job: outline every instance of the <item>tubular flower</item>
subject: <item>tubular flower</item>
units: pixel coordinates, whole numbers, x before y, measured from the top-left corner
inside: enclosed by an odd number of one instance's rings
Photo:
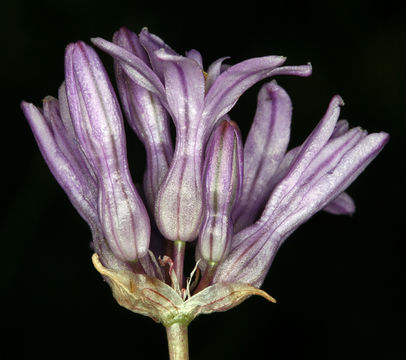
[[[238,203],[241,194],[243,169],[241,136],[239,130],[233,122],[225,120],[214,130],[208,145],[206,155],[204,172],[204,188],[206,208],[206,212],[200,232],[198,243],[198,248],[201,256],[205,261],[217,264],[228,252],[231,245],[231,241],[233,233],[233,228],[231,218],[231,211]]]
[[[348,121],[338,120],[343,100],[338,95],[333,97],[324,116],[302,145],[288,150],[292,111],[292,103],[286,91],[273,80],[263,85],[259,92],[255,116],[244,145],[238,127],[230,118],[229,112],[243,93],[257,82],[279,75],[310,76],[311,65],[282,66],[286,59],[280,56],[268,56],[250,59],[231,66],[222,63],[228,58],[220,58],[205,70],[201,54],[196,49],[180,56],[160,38],[144,29],[138,35],[122,27],[110,42],[99,38],[92,39],[93,44],[113,57],[118,90],[126,119],[145,147],[147,158],[142,188],[135,186],[129,171],[123,122],[120,106],[102,63],[94,50],[83,42],[67,45],[65,57],[65,79],[59,90],[58,98],[45,97],[42,109],[23,101],[22,108],[49,168],[79,213],[91,227],[94,249],[93,264],[108,282],[117,301],[131,311],[149,316],[170,329],[177,324],[187,324],[197,315],[232,308],[251,295],[256,294],[275,301],[260,288],[279,248],[291,233],[318,211],[323,210],[333,214],[352,214],[355,210],[354,202],[345,190],[384,147],[389,137],[385,132],[369,134],[360,128],[349,128]],[[183,270],[186,242],[195,244],[196,267],[189,278],[184,278]],[[171,120],[176,131],[174,146],[170,126]]]

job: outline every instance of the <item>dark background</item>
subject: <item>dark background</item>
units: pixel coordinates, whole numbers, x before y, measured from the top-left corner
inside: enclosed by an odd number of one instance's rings
[[[349,219],[320,213],[297,231],[280,250],[263,286],[279,302],[273,305],[260,298],[252,298],[229,312],[198,317],[190,326],[190,345],[191,359],[401,359],[406,358],[404,296],[405,260],[404,243],[405,97],[406,13],[390,1],[267,2],[247,1],[206,2],[72,1],[8,1],[2,7],[1,83],[2,89],[2,204],[0,220],[1,262],[1,300],[0,327],[5,330],[0,347],[0,357],[6,359],[73,359],[79,356],[101,359],[128,357],[134,359],[166,359],[167,353],[164,328],[151,320],[122,309],[113,301],[109,288],[91,266],[90,233],[48,171],[19,107],[21,98],[39,105],[44,95],[55,95],[63,77],[63,50],[69,42],[99,36],[110,39],[115,30],[124,24],[138,33],[144,25],[163,38],[179,53],[194,47],[202,52],[206,66],[218,57],[231,56],[231,63],[255,56],[286,55],[290,65],[313,63],[313,75],[308,79],[280,77],[278,81],[290,94],[294,105],[292,146],[302,142],[323,114],[331,97],[339,92],[346,103],[341,117],[372,132],[384,130],[391,134],[390,142],[378,158],[349,190],[357,204],[357,213]],[[244,95],[232,114],[246,134],[255,109],[257,86]],[[134,179],[139,182],[143,172],[143,151],[134,134],[128,133],[129,155]],[[106,66],[111,67],[111,60],[103,56]]]

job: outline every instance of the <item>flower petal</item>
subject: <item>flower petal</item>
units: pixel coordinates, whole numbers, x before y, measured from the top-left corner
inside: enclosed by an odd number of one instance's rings
[[[241,136],[238,128],[233,123],[226,121],[222,121],[219,126],[215,129],[209,141],[206,153],[204,176],[204,190],[206,207],[206,211],[200,232],[198,243],[199,250],[198,252],[206,262],[217,263],[226,256],[230,248],[233,231],[231,216],[231,211],[240,198],[241,192],[243,172],[243,160]]]
[[[259,288],[262,284],[277,252],[281,241],[280,235],[273,229],[257,223],[247,228],[246,228],[234,236],[233,245],[235,241],[240,245],[232,249],[226,260],[219,265],[217,269],[212,282],[213,284],[235,282],[248,284]]]
[[[278,184],[273,191],[272,195],[265,208],[261,216],[261,221],[266,221],[273,216],[274,211],[280,203],[284,201],[284,197],[293,189],[294,189],[307,167],[318,153],[328,141],[335,127],[339,114],[339,107],[344,104],[342,100],[338,95],[331,100],[328,110],[325,115],[297,152],[289,171],[285,178],[285,180]]]
[[[162,49],[157,51],[156,55],[163,63],[164,68],[165,88],[167,101],[173,115],[173,119],[177,127],[188,126],[187,131],[198,131],[201,120],[201,115],[204,103],[205,85],[202,68],[193,60],[185,57],[169,54]]]
[[[145,49],[142,45],[137,35],[126,27],[121,27],[113,36],[113,43],[125,49],[136,56],[143,61],[146,65],[151,65],[150,62],[149,57]]]
[[[129,123],[145,146],[147,157],[147,161],[146,170],[144,176],[144,188],[145,194],[150,210],[154,208],[155,199],[161,184],[168,171],[173,154],[173,149],[167,112],[156,95],[135,83],[122,68],[120,61],[115,60],[115,69],[118,89],[123,106],[124,112]],[[137,37],[135,34],[126,29],[122,29],[114,35],[113,41],[119,46],[138,56],[141,46]]]
[[[302,203],[303,197],[314,189],[316,183],[323,177],[329,174],[337,165],[345,154],[349,151],[366,136],[366,132],[359,128],[354,128],[342,136],[331,139],[308,166],[295,186],[283,199],[277,210],[273,213],[271,222],[276,226],[284,221]],[[290,181],[289,175],[282,181]]]
[[[312,72],[312,67],[310,63],[306,65],[292,66],[288,66],[278,67],[275,69],[271,71],[273,72],[269,74],[269,77],[273,76],[282,75],[291,75],[305,77],[310,76]]]
[[[163,48],[157,52],[157,56],[163,61],[164,67],[165,87],[167,95],[167,100],[175,123],[177,140],[174,156],[168,174],[162,184],[156,201],[155,216],[158,227],[163,235],[170,240],[190,241],[196,238],[200,226],[203,210],[202,182],[201,178],[203,155],[203,140],[202,133],[205,128],[201,121],[201,115],[203,107],[205,86],[203,73],[199,65],[193,60],[185,57],[170,55]]]
[[[198,50],[192,49],[186,53],[186,56],[191,59],[192,59],[197,62],[202,69],[203,69],[203,59],[201,54]]]
[[[161,101],[165,101],[165,93],[163,85],[157,76],[145,62],[141,59],[125,49],[112,43],[100,38],[93,38],[91,40],[93,44],[116,59],[122,62],[121,66],[123,69],[134,82],[155,94],[159,97]]]
[[[112,251],[120,260],[133,261],[146,255],[148,249],[150,233],[149,219],[145,208],[132,182],[128,167],[123,122],[119,106],[112,87],[103,66],[94,50],[82,42],[78,42],[67,47],[65,58],[66,86],[69,107],[76,133],[82,149],[94,171],[97,177],[99,189],[98,200],[98,212],[104,235]]]
[[[270,183],[284,156],[289,142],[292,106],[289,96],[274,80],[271,83],[264,85],[259,94],[257,110],[253,123],[244,146],[244,179],[242,196],[237,209],[234,210],[233,216],[235,223],[235,231],[237,232],[251,223],[258,217],[258,212],[264,205],[270,194]]]
[[[157,57],[155,52],[160,49],[164,49],[166,53],[171,55],[178,56],[178,54],[158,36],[149,32],[146,27],[142,29],[139,35],[140,42],[147,52],[153,69],[154,71],[163,82],[164,78],[164,66],[161,59]]]
[[[211,127],[224,115],[232,108],[238,99],[246,90],[257,82],[267,77],[270,72],[284,62],[286,58],[279,56],[269,56],[258,58],[250,59],[237,64],[229,68],[218,76],[207,93],[205,101],[205,106],[203,114],[204,120]]]
[[[332,138],[337,137],[342,135],[346,132],[348,131],[349,127],[348,121],[344,120],[339,120],[336,124],[335,128],[331,136]]]
[[[218,76],[209,90],[206,96],[205,107],[203,114],[204,121],[208,123],[208,127],[213,126],[219,118],[230,111],[240,96],[250,87],[259,81],[265,78],[277,75],[290,75],[307,76],[311,74],[311,65],[301,66],[294,66],[278,68],[287,59],[280,56],[269,56],[267,57],[255,58],[244,61],[229,68]]]
[[[218,59],[212,63],[209,67],[207,71],[206,86],[206,91],[212,86],[214,82],[221,73],[222,71],[222,62],[230,57],[221,57],[223,58]]]
[[[96,211],[97,201],[96,195],[95,182],[81,165],[83,160],[78,154],[78,149],[70,148],[71,144],[67,138],[67,134],[61,128],[63,125],[58,113],[58,104],[56,99],[49,97],[43,100],[46,108],[47,119],[36,106],[22,101],[21,106],[32,130],[42,155],[55,178],[66,193],[74,206],[81,216],[94,230],[97,226],[97,215]]]
[[[70,115],[68,102],[67,98],[65,80],[61,85],[58,90],[58,99],[60,116],[65,129],[66,129],[67,135],[76,146],[79,150],[79,148],[77,144],[77,139],[71,117]]]
[[[293,207],[290,215],[277,228],[278,232],[284,235],[289,234],[297,228],[301,224],[306,221],[316,212],[320,210],[345,190],[377,155],[382,149],[388,140],[388,134],[383,133],[373,133],[363,138],[350,150],[346,152],[336,166],[319,179],[308,191],[304,193],[298,206]]]
[[[345,153],[333,170],[326,173],[306,192],[299,195],[300,201],[292,205],[289,212],[282,221],[273,219],[264,222],[260,221],[238,233],[233,240],[233,244],[239,244],[233,248],[227,259],[218,268],[214,278],[214,282],[242,282],[259,287],[262,283],[277,251],[286,238],[299,226],[343,192],[378,154],[388,140],[388,135],[384,133],[376,133],[362,138],[358,143]]]
[[[54,129],[55,134],[59,133],[63,137],[65,138],[65,142],[68,144],[68,148],[67,152],[74,154],[76,158],[80,165],[79,166],[82,171],[85,172],[85,176],[91,181],[95,196],[97,199],[97,183],[96,176],[92,168],[82,150],[79,145],[76,133],[75,132],[71,116],[70,115],[69,108],[66,91],[66,86],[64,81],[58,91],[59,111],[63,126],[59,126],[59,122],[51,122]],[[47,109],[44,105],[44,111]],[[56,129],[59,128],[59,131]]]
[[[323,210],[329,213],[336,215],[352,215],[355,211],[355,204],[353,200],[347,193],[343,192],[337,197],[329,203],[323,208]]]

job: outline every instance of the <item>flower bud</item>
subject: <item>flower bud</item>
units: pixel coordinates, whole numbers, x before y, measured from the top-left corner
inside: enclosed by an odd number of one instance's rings
[[[202,226],[198,243],[200,253],[204,260],[208,262],[217,263],[228,253],[231,243],[231,239],[233,232],[232,220],[230,215],[233,208],[240,198],[242,185],[243,169],[243,158],[241,136],[238,128],[234,122],[226,121],[222,121],[219,126],[215,129],[209,141],[207,149],[204,170],[204,188],[206,207],[206,211]]]
[[[150,236],[150,223],[146,210],[132,182],[128,168],[123,121],[119,106],[112,87],[104,68],[95,51],[81,41],[67,47],[65,58],[66,86],[68,102],[73,124],[81,149],[86,157],[97,179],[98,191],[98,205],[97,209],[104,236],[108,244],[115,256],[122,260],[129,261],[134,261],[147,254]]]

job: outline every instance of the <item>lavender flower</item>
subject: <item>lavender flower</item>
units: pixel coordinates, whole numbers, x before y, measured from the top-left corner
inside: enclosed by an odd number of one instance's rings
[[[243,166],[242,142],[240,133],[234,122],[224,120],[214,131],[208,144],[205,159],[205,166],[203,171],[206,212],[201,228],[198,243],[199,252],[204,261],[217,264],[220,261],[228,254],[231,243],[233,232],[233,228],[231,216],[232,209],[237,205],[240,197],[242,188]]]
[[[143,29],[139,36],[122,27],[114,36],[112,43],[99,38],[91,40],[95,45],[114,57],[117,84],[126,119],[146,148],[147,160],[142,188],[136,188],[129,172],[123,123],[119,104],[102,63],[93,49],[82,42],[68,45],[65,56],[65,80],[59,90],[58,99],[46,97],[42,109],[23,101],[22,108],[49,168],[77,210],[91,228],[95,253],[92,263],[107,280],[118,303],[132,311],[149,316],[167,327],[171,353],[175,359],[176,347],[171,349],[172,341],[183,336],[188,323],[199,314],[226,310],[237,305],[251,294],[258,294],[274,302],[272,297],[259,289],[280,246],[293,231],[321,209],[334,214],[352,214],[355,209],[354,201],[344,191],[377,155],[389,139],[384,132],[370,134],[359,128],[349,129],[348,122],[338,119],[343,102],[339,96],[333,97],[325,115],[302,145],[288,151],[292,110],[289,95],[274,80],[262,86],[252,127],[243,146],[238,126],[230,119],[229,113],[241,95],[250,87],[261,80],[279,75],[309,76],[311,65],[282,66],[286,59],[280,56],[255,57],[232,66],[224,66],[225,57],[215,61],[205,72],[201,54],[194,49],[181,56],[156,36]],[[196,242],[195,257],[202,277],[195,268],[185,284],[183,270],[185,242]],[[176,141],[173,149],[169,120],[173,121],[176,131]]]

